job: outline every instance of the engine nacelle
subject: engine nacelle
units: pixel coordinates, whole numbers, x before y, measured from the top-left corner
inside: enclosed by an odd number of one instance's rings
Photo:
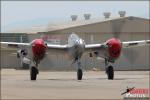
[[[20,49],[22,50],[18,50],[17,53],[17,58],[28,56],[26,55],[28,54],[26,49]]]
[[[22,68],[25,69],[29,69],[31,62],[31,60],[26,57],[23,57],[21,60]]]
[[[119,58],[119,57],[121,53],[121,51],[122,45],[120,40],[115,38],[113,38],[109,40],[106,42],[106,44],[108,47],[108,56],[110,60],[114,60],[118,58]]]

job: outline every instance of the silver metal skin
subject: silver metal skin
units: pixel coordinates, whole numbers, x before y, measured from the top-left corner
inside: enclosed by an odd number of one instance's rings
[[[83,72],[80,59],[81,59],[82,54],[84,53],[85,47],[85,43],[83,39],[79,38],[76,34],[72,33],[68,38],[68,48],[69,56],[72,60],[73,58],[73,60],[72,64],[77,63],[77,76],[78,80],[81,80],[82,78]]]
[[[76,34],[72,33],[68,38],[68,49],[69,55],[71,59],[74,59],[74,61],[78,61],[81,57],[84,52],[85,48],[85,43],[83,39],[79,38]]]

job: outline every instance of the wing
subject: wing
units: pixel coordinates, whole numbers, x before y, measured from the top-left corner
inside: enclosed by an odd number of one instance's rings
[[[91,57],[95,56],[93,57],[99,57],[104,58],[105,57],[105,53],[107,48],[107,45],[103,44],[89,44],[85,45],[85,51],[90,54],[88,55]]]
[[[30,43],[25,43],[11,42],[0,42],[2,50],[3,49],[16,48],[18,48],[22,46],[30,46]]]
[[[139,41],[134,41],[122,42],[122,47],[125,48],[136,47],[150,44],[150,40],[143,40]]]
[[[51,53],[52,54],[66,54],[68,50],[68,45],[64,45],[54,44],[47,44],[47,51]]]
[[[87,44],[86,46],[85,44],[85,49],[98,49],[104,46],[105,45],[99,44]]]
[[[102,50],[106,48],[107,48],[105,44],[89,44],[85,45],[85,51],[97,51]]]

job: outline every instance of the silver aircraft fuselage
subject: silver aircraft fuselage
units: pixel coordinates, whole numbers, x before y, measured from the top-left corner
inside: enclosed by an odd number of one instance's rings
[[[68,50],[70,58],[75,60],[80,59],[85,49],[85,44],[84,40],[78,37],[79,36],[75,34],[71,34],[68,38],[68,45],[69,49]]]

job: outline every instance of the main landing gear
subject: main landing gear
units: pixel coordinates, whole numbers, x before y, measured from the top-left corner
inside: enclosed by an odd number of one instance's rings
[[[80,60],[77,60],[78,67],[77,72],[77,78],[78,80],[82,80],[83,73]]]
[[[30,71],[30,79],[32,80],[36,80],[37,76],[37,75],[39,72],[38,67],[38,63],[35,63],[36,66],[31,66]]]
[[[113,80],[114,78],[114,71],[113,66],[108,66],[106,70],[107,76],[108,76],[108,80]]]
[[[109,63],[108,60],[105,59],[105,62],[106,72],[108,79],[109,80],[113,80],[114,78],[114,71],[113,66],[108,64]]]
[[[32,66],[30,70],[30,76],[31,80],[36,80],[37,76],[38,72],[39,73],[38,69],[34,66]]]

